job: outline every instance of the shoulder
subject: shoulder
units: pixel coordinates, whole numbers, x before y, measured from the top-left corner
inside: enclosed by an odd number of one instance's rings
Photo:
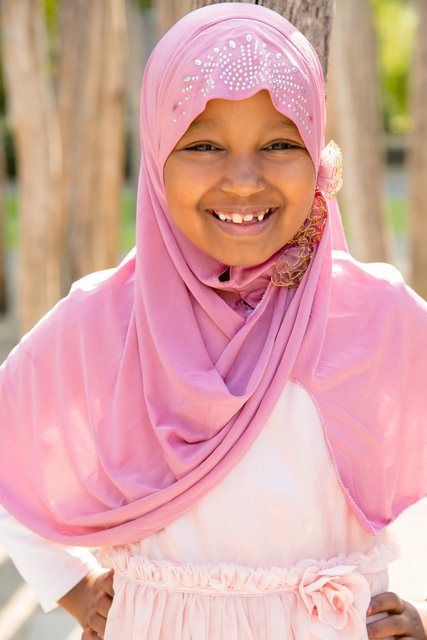
[[[33,360],[45,360],[48,356],[52,357],[55,353],[64,356],[80,350],[84,344],[91,345],[91,350],[108,348],[108,340],[117,344],[124,340],[133,305],[134,271],[134,258],[131,254],[117,268],[96,272],[88,275],[73,284],[69,293],[54,306],[22,339],[8,357],[8,364],[16,363],[19,367],[23,358]]]
[[[338,252],[334,257],[333,277],[327,327],[323,347],[312,386],[328,428],[328,436],[345,486],[375,529],[379,530],[405,508],[425,494],[427,441],[425,424],[426,406],[425,384],[427,343],[427,303],[405,284],[403,277],[393,266],[382,264],[360,264],[347,254]]]
[[[353,371],[372,368],[376,366],[380,372],[384,367],[397,364],[401,367],[408,365],[415,359],[419,362],[421,353],[427,353],[427,303],[407,285],[398,270],[388,264],[361,264],[344,252],[337,252],[334,256],[332,284],[330,294],[327,323],[319,365],[329,371],[332,362],[340,362],[343,367]]]
[[[403,316],[408,309],[421,318],[427,321],[427,302],[407,285],[402,275],[394,266],[384,263],[360,263],[347,253],[342,251],[335,251],[333,257],[331,303],[349,311],[352,310],[356,316],[360,315],[366,317],[372,314],[379,316],[385,316],[387,312],[395,311],[398,316]]]

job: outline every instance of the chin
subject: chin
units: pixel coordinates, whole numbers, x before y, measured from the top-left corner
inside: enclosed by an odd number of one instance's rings
[[[232,267],[236,267],[245,268],[254,267],[264,263],[268,261],[276,252],[267,254],[264,258],[264,256],[243,256],[239,258],[234,257],[227,260],[221,258],[217,258],[220,262],[228,266]]]

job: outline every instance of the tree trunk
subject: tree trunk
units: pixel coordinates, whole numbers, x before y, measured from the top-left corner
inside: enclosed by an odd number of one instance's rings
[[[92,271],[114,266],[118,256],[118,229],[120,214],[120,199],[123,176],[124,134],[123,128],[125,75],[124,68],[125,31],[126,25],[124,0],[98,0],[88,3],[84,0],[76,0],[72,3],[63,0],[60,6],[60,23],[61,45],[58,84],[58,101],[63,139],[67,150],[66,179],[66,198],[69,241],[68,267],[68,283]]]
[[[58,300],[60,289],[60,278],[59,261],[61,249],[62,221],[61,209],[62,205],[61,192],[63,171],[60,132],[53,92],[46,70],[46,36],[40,0],[2,0],[1,6],[3,50],[5,77],[11,122],[15,140],[20,186],[20,267],[18,300],[21,329],[26,331]]]
[[[0,313],[6,313],[8,304],[7,295],[7,272],[6,257],[5,234],[5,158],[3,140],[3,135],[0,144]],[[3,134],[2,128],[0,128],[0,135]]]
[[[419,16],[419,24],[414,66],[412,98],[412,107],[414,122],[414,126],[410,144],[410,185],[412,260],[411,269],[411,284],[420,295],[427,299],[427,202],[425,196],[425,186],[427,174],[427,110],[426,106],[427,86],[427,40],[425,36],[427,28],[427,0],[419,0],[418,6]]]
[[[334,0],[243,0],[255,4],[259,4],[276,11],[284,16],[302,32],[315,48],[320,60],[325,77],[328,67],[329,45],[333,19],[334,7]],[[224,2],[230,0],[193,0],[193,9],[219,2]]]
[[[154,4],[157,16],[158,29],[161,36],[182,17],[192,10],[191,0],[155,0]]]
[[[126,12],[128,28],[128,53],[126,63],[127,70],[126,79],[126,94],[128,111],[130,115],[130,129],[129,136],[132,186],[136,189],[139,175],[140,155],[140,139],[139,132],[141,84],[145,63],[148,56],[145,46],[147,39],[146,27],[141,10],[134,0],[126,0]]]
[[[355,257],[363,261],[386,261],[389,257],[388,237],[384,208],[384,159],[382,150],[381,125],[374,28],[368,0],[341,0],[338,2],[332,39],[331,60],[328,89],[328,110],[329,122],[328,133],[332,132],[338,144],[342,147],[344,158],[344,183],[342,193],[343,208],[348,226],[351,246]]]
[[[152,50],[157,43],[158,23],[157,11],[151,8],[142,11],[137,0],[126,0],[127,42],[126,71],[126,89],[127,109],[129,116],[127,131],[130,149],[131,171],[132,186],[136,192],[138,182],[141,150],[140,135],[140,104],[141,84],[146,62]]]
[[[103,57],[101,90],[98,108],[98,163],[99,169],[96,226],[94,238],[94,269],[110,268],[116,265],[119,255],[119,226],[121,210],[121,196],[124,172],[124,141],[125,73],[124,61],[126,36],[126,16],[124,0],[111,0],[107,3],[101,0],[104,10]]]
[[[62,279],[61,284],[61,294],[65,293],[73,279],[71,273],[72,252],[70,239],[73,208],[78,206],[79,199],[77,177],[72,175],[73,168],[78,165],[79,159],[76,149],[79,132],[76,123],[76,110],[78,106],[74,100],[79,91],[79,75],[81,71],[78,63],[83,45],[79,20],[79,4],[77,0],[73,2],[62,2],[59,6],[59,53],[57,81],[57,106],[63,147],[66,151],[63,158],[64,174],[63,187],[64,221],[67,237],[64,247],[61,264]]]

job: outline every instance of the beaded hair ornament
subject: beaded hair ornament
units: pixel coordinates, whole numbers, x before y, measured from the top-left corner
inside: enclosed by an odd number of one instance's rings
[[[312,207],[308,217],[292,239],[286,245],[280,261],[271,277],[272,284],[289,288],[298,287],[310,263],[314,248],[320,241],[326,222],[328,210],[324,194],[330,199],[334,198],[343,184],[342,173],[342,152],[335,142],[331,141],[322,152],[320,166],[317,179],[317,187]]]

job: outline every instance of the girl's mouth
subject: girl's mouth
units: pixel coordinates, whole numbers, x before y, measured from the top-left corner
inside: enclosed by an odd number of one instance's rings
[[[250,213],[241,213],[211,209],[210,212],[215,218],[223,222],[241,225],[249,225],[261,222],[269,217],[276,208],[268,208]]]

